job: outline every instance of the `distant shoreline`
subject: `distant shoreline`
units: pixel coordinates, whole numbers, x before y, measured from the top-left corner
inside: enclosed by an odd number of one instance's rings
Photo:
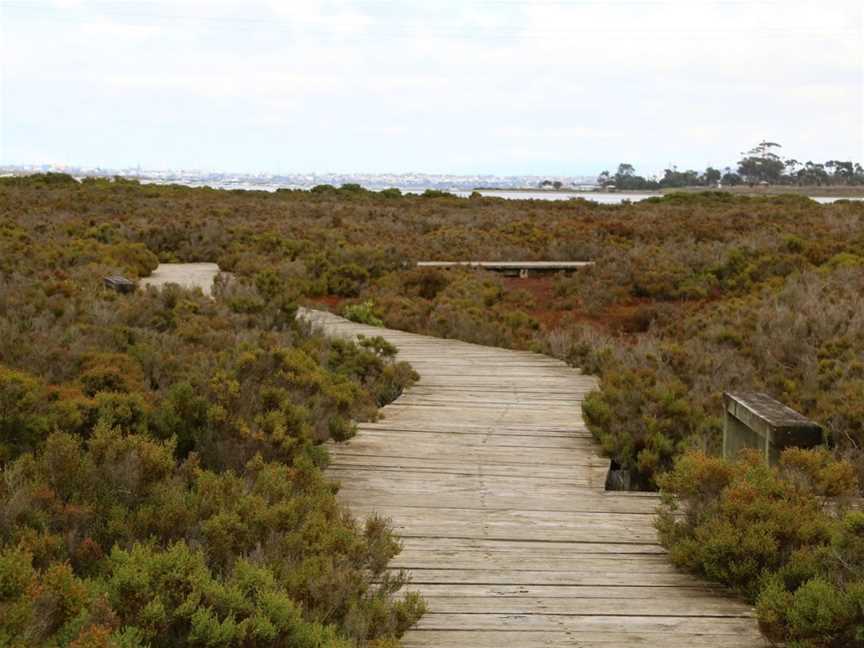
[[[642,192],[627,192],[621,191],[619,192],[607,191],[597,188],[576,189],[563,187],[559,189],[550,188],[530,187],[516,187],[512,188],[506,187],[474,187],[472,191],[491,191],[524,192],[530,192],[535,193],[539,192],[556,193],[572,193],[576,194],[587,193],[656,193],[660,195],[657,191],[653,190]]]
[[[763,187],[744,185],[746,186],[723,187],[719,189],[713,189],[706,187],[691,187],[661,190],[663,194],[678,192],[688,192],[721,191],[741,195],[761,196],[768,195],[793,194],[815,197],[864,197],[864,186],[806,186],[772,185]]]
[[[556,189],[534,188],[506,188],[478,187],[473,191],[497,192],[567,194],[579,195],[584,194],[617,195],[628,195],[661,196],[679,192],[694,193],[710,191],[717,191],[739,195],[762,196],[770,195],[791,194],[802,195],[814,197],[864,197],[864,186],[806,186],[772,185],[763,187],[744,185],[716,188],[701,186],[641,190],[613,190],[609,191],[598,188],[588,189],[578,189],[566,188]]]

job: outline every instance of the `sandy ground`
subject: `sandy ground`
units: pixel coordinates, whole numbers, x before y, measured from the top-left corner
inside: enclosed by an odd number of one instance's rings
[[[219,266],[214,263],[161,263],[150,276],[140,280],[140,285],[144,287],[150,285],[157,287],[172,283],[188,288],[201,288],[204,294],[210,296],[215,278],[220,272]]]

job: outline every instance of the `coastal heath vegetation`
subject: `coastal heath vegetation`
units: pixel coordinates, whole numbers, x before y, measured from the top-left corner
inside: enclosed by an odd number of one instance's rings
[[[823,450],[786,449],[782,454],[777,468],[767,466],[757,451],[746,451],[733,463],[696,452],[685,454],[671,471],[659,478],[666,494],[656,526],[674,564],[724,585],[755,604],[760,629],[771,642],[801,648],[861,647],[864,643],[864,513],[849,504],[860,488],[852,465]]]
[[[137,187],[120,182],[103,185],[47,176],[0,185],[0,640],[3,647],[132,648],[150,646],[200,646],[392,647],[425,610],[416,594],[401,594],[406,575],[387,566],[401,548],[384,518],[357,519],[334,499],[339,486],[322,474],[329,461],[323,440],[350,438],[356,420],[368,420],[417,378],[411,367],[394,360],[395,350],[379,337],[356,344],[324,338],[296,320],[296,296],[269,264],[215,285],[215,299],[174,286],[122,296],[101,286],[103,275],[120,273],[133,279],[149,274],[163,258],[178,254],[154,243],[180,225],[169,213],[195,200],[149,202]],[[207,228],[192,235],[207,247],[226,233]],[[139,207],[147,214],[129,220]]]
[[[540,201],[370,192],[354,186],[263,192],[143,185],[132,181],[39,177],[0,182],[1,276],[0,360],[15,396],[2,402],[31,404],[3,416],[25,433],[4,436],[4,466],[40,465],[54,431],[72,435],[84,455],[112,439],[141,438],[168,448],[180,474],[201,469],[219,479],[255,474],[259,461],[298,476],[321,470],[321,439],[351,435],[351,420],[369,416],[414,378],[382,345],[341,346],[317,337],[294,322],[295,304],[329,309],[365,323],[493,345],[546,352],[598,376],[600,387],[583,402],[586,423],[606,453],[631,474],[633,486],[675,494],[688,513],[672,512],[657,519],[662,538],[676,564],[722,583],[758,604],[760,621],[767,636],[803,646],[845,646],[859,640],[857,538],[862,527],[842,499],[859,495],[864,473],[864,204],[843,199],[826,206],[796,195],[747,197],[723,192],[676,194],[612,206],[582,200]],[[325,605],[272,565],[276,587],[285,587],[304,623],[318,623],[350,641],[394,638],[420,614],[419,600],[390,598],[381,565],[393,551],[379,520],[370,530],[356,522],[346,537],[367,538],[351,556],[365,555],[379,570],[358,564],[350,603]],[[715,459],[720,441],[723,390],[761,390],[821,423],[826,431],[825,448],[787,457],[779,468]],[[235,278],[219,284],[213,301],[179,289],[122,297],[99,292],[99,278],[110,271],[143,277],[157,262],[214,261]],[[417,260],[546,260],[595,261],[571,275],[510,278],[475,269],[419,269]],[[145,550],[170,552],[178,541],[203,552],[213,577],[230,584],[229,554],[259,560],[259,553],[198,544],[200,530],[189,536],[159,538]],[[154,534],[144,521],[141,532],[119,537],[113,522],[98,545],[108,558],[115,547],[133,556],[136,540]],[[51,564],[68,564],[74,577],[109,584],[105,564],[95,574],[78,570],[71,554],[41,562],[30,562],[38,579]],[[311,584],[331,573],[316,566],[304,587],[325,595]],[[736,546],[766,545],[744,563]],[[3,542],[9,551],[31,547],[16,536]],[[220,623],[248,618],[221,608]],[[141,495],[134,505],[168,508]],[[125,621],[106,625],[110,637],[122,631]],[[31,590],[17,588],[16,605]],[[20,554],[1,564],[21,565]],[[196,484],[185,482],[193,502]]]

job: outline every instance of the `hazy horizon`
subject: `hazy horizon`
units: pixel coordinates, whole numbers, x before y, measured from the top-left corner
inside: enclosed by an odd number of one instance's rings
[[[0,1],[0,165],[59,164],[113,168],[186,169],[232,173],[310,173],[593,176],[626,161],[648,176],[671,164],[693,169],[734,164],[740,153],[764,138],[784,144],[781,154],[802,160],[864,159],[864,10],[857,1],[841,0],[828,6],[802,1],[779,1],[573,0],[435,2],[434,8],[396,0],[313,2],[108,1]]]
[[[183,167],[165,167],[157,168],[134,164],[112,167],[71,163],[55,163],[35,162],[33,163],[1,163],[0,168],[29,169],[40,167],[49,167],[53,170],[99,170],[105,172],[113,172],[170,173],[191,173],[248,176],[262,175],[283,176],[355,176],[386,177],[390,176],[471,177],[511,178],[528,177],[542,179],[570,178],[579,179],[596,179],[597,173],[579,174],[564,173],[560,174],[531,174],[527,173],[501,174],[479,172],[449,173],[445,171],[387,170],[372,172],[360,170],[284,170],[277,172],[272,170],[248,171],[233,169],[218,169]]]

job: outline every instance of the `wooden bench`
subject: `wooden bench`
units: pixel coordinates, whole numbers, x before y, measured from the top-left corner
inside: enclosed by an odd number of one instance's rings
[[[823,443],[823,432],[821,426],[767,395],[759,392],[725,392],[724,400],[723,456],[727,459],[733,458],[743,448],[753,448],[763,451],[767,463],[776,463],[782,450],[788,447],[813,447]]]
[[[131,293],[135,291],[136,287],[136,283],[120,275],[111,275],[103,278],[103,283],[106,288],[122,293]]]
[[[510,276],[517,276],[524,278],[533,274],[562,272],[569,273],[581,268],[594,265],[594,262],[578,261],[418,261],[416,267],[425,268],[442,268],[465,267],[480,268]]]

